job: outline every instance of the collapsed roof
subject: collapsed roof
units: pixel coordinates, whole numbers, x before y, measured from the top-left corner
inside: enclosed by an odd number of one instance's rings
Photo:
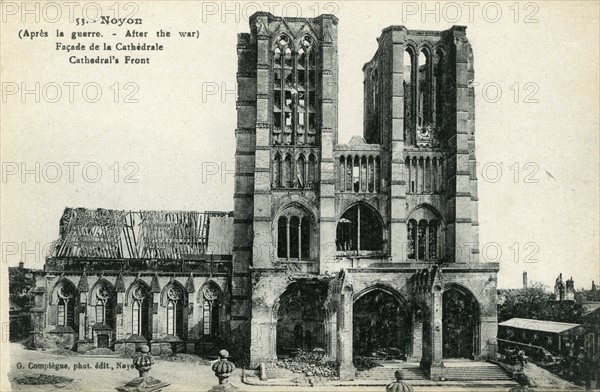
[[[104,209],[66,208],[60,220],[60,237],[52,248],[50,257],[65,258],[139,259],[181,259],[208,254],[232,254],[233,213],[214,211],[203,212],[187,211],[124,211]]]

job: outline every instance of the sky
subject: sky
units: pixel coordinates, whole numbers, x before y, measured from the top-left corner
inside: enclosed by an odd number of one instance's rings
[[[189,1],[120,3],[99,1],[94,3],[56,2],[52,9],[33,1],[26,10],[21,2],[2,3],[1,50],[2,107],[0,120],[2,169],[1,216],[2,267],[13,266],[23,259],[31,268],[42,268],[46,245],[58,237],[58,222],[65,207],[107,208],[129,210],[233,210],[233,181],[236,117],[236,34],[249,31],[248,16],[259,9],[279,15],[312,17],[320,13],[332,13],[339,18],[339,142],[362,133],[363,98],[362,65],[373,57],[381,30],[390,25],[405,25],[408,29],[443,30],[455,24],[466,25],[475,58],[476,134],[479,186],[479,214],[482,261],[500,261],[499,287],[520,287],[524,270],[531,279],[551,286],[559,273],[573,278],[578,289],[600,281],[599,216],[599,15],[597,2],[320,2],[193,2]],[[98,50],[68,51],[62,48],[77,44],[139,42],[163,44],[163,51],[130,53]],[[70,56],[112,56],[123,57],[150,58],[148,64],[70,64]],[[96,13],[124,18],[124,24],[81,23],[95,18]],[[101,33],[103,37],[71,38],[72,32]],[[147,37],[125,38],[126,31],[147,32]],[[126,17],[141,18],[141,24],[129,25]],[[171,33],[171,37],[156,37],[158,30]]]

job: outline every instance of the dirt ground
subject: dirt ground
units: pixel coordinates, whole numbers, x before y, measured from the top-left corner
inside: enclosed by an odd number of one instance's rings
[[[18,343],[3,345],[3,351],[8,349],[10,357],[10,372],[7,376],[11,383],[0,388],[2,392],[10,390],[19,391],[109,391],[114,392],[116,387],[121,386],[136,377],[138,373],[133,367],[130,359],[110,357],[95,357],[79,355],[58,355],[41,351],[28,350]],[[198,363],[184,362],[175,362],[156,359],[156,363],[149,372],[150,376],[172,384],[163,392],[207,391],[216,384],[217,380],[206,361],[199,359]],[[270,391],[274,392],[285,391],[301,392],[308,391],[322,392],[327,391],[380,392],[385,390],[385,386],[371,387],[344,387],[322,386],[309,387],[253,386],[241,383],[241,371],[237,369],[229,380],[242,391]],[[554,377],[543,369],[530,367],[531,372],[536,374],[536,380],[558,387],[563,386]],[[15,383],[15,379],[36,375],[43,375],[40,381],[50,381],[54,383],[41,385],[26,385]],[[449,387],[422,387],[415,387],[415,391],[474,391],[474,389],[457,386]],[[486,391],[505,389],[486,388]],[[67,380],[51,380],[63,377]],[[538,387],[537,391],[544,390]],[[4,351],[2,356],[6,358]]]
[[[546,388],[555,388],[567,390],[575,390],[578,388],[576,386],[546,370],[532,363],[527,363],[524,368],[524,371],[527,376],[535,382],[538,386]]]

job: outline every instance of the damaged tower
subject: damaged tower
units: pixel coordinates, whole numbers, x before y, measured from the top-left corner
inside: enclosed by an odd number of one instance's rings
[[[283,18],[260,12],[250,18],[250,32],[238,35],[238,116],[235,184],[232,328],[248,336],[251,367],[290,354],[290,350],[320,348],[339,364],[341,378],[354,378],[353,357],[380,350],[417,361],[435,378],[444,358],[483,359],[494,356],[497,324],[495,289],[498,263],[480,262],[478,245],[477,182],[475,170],[475,127],[472,50],[462,25],[443,31],[409,30],[402,25],[385,28],[378,40],[379,48],[364,68],[364,112],[363,137],[354,137],[346,144],[338,144],[338,19],[330,14],[312,18]],[[389,310],[382,314],[373,313],[378,306]]]
[[[482,360],[495,357],[497,324],[496,283],[499,264],[480,261],[478,243],[478,203],[475,153],[474,70],[472,50],[462,25],[442,31],[411,30],[399,25],[383,29],[375,55],[363,66],[364,106],[363,137],[356,136],[344,144],[338,142],[338,19],[331,14],[312,18],[283,18],[259,11],[250,18],[250,32],[238,34],[238,82],[234,201],[234,213],[206,212],[125,211],[66,209],[62,219],[60,237],[36,280],[32,343],[39,348],[51,344],[83,352],[101,348],[129,352],[146,343],[154,353],[187,352],[213,354],[226,347],[237,361],[247,361],[252,368],[303,351],[318,352],[338,364],[341,379],[355,378],[354,357],[377,356],[410,362],[431,379],[439,379],[445,359]]]

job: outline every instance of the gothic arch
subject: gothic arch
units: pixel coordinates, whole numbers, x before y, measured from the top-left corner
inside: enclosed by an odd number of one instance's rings
[[[456,282],[446,282],[448,283],[443,283],[442,288],[442,294],[447,291],[453,289],[458,291],[467,296],[470,296],[477,302],[479,311],[481,315],[483,308],[481,302],[476,294],[470,289],[464,285]]]
[[[57,302],[58,298],[58,293],[57,288],[62,285],[66,285],[70,287],[69,288],[74,294],[74,296],[78,294],[77,286],[74,282],[69,279],[65,277],[60,277],[57,281],[53,286],[50,292],[49,299],[49,304],[54,306]],[[79,301],[77,298],[77,302]]]
[[[214,289],[217,293],[217,299],[221,301],[224,299],[224,292],[222,288],[221,288],[219,284],[212,280],[208,280],[202,285],[196,294],[196,302],[200,304],[204,301],[204,290],[210,288]]]
[[[409,352],[412,336],[412,309],[397,290],[384,283],[378,283],[362,290],[354,296],[352,316],[353,314],[353,329],[352,350],[354,355],[368,355],[372,352],[385,351],[385,356],[400,360],[401,356]]]
[[[419,261],[430,261],[443,259],[445,254],[444,241],[444,230],[445,226],[441,214],[433,207],[427,204],[420,204],[410,212],[406,223],[407,243],[407,259]]]
[[[433,49],[430,43],[426,41],[424,41],[419,44],[417,48],[417,53],[424,52],[426,56],[431,56],[433,53]]]
[[[113,284],[103,277],[102,277],[96,281],[91,288],[89,292],[88,304],[91,305],[95,305],[97,301],[97,289],[101,284],[105,284],[109,289],[111,297],[112,296],[116,296],[116,292]]]
[[[294,43],[295,41],[292,35],[291,35],[287,32],[277,32],[277,34],[275,34],[271,40],[271,53],[274,53],[275,49],[279,46],[284,46],[279,43],[280,38],[285,37],[287,38],[287,47],[289,47],[292,51],[293,54],[294,50]]]
[[[337,220],[336,227],[336,247],[337,251],[346,252],[385,252],[385,244],[386,232],[383,219],[378,210],[369,203],[363,201],[359,201],[347,207]]]
[[[447,45],[442,41],[438,41],[433,47],[433,48],[436,53],[439,52],[440,52],[446,57],[449,52],[449,49]]]
[[[179,292],[180,298],[185,306],[187,304],[187,300],[188,294],[183,285],[177,280],[173,279],[173,280],[165,285],[162,290],[160,297],[160,302],[161,306],[166,306],[169,298],[169,289],[176,288]]]
[[[404,46],[404,50],[408,52],[411,56],[415,56],[418,52],[418,44],[415,42],[411,40],[406,40]]]
[[[362,297],[367,294],[373,291],[379,290],[391,295],[396,299],[402,304],[407,304],[408,302],[404,295],[399,292],[399,291],[387,283],[378,282],[374,284],[365,288],[354,294],[353,298],[353,302],[355,302]]]
[[[307,260],[312,260],[317,256],[316,245],[318,240],[317,233],[316,214],[313,214],[310,209],[298,202],[293,202],[283,206],[275,216],[272,222],[272,236],[274,248],[278,259]]]
[[[300,33],[299,31],[298,37],[293,40],[294,47],[298,48],[302,47],[302,42],[307,35],[312,41],[310,46],[312,47],[313,52],[316,52],[316,49],[313,49],[318,47],[318,41],[314,36],[313,34],[305,31],[301,31]]]
[[[422,203],[420,204],[419,204],[411,210],[409,211],[408,216],[407,214],[409,220],[417,211],[421,209],[425,209],[435,215],[437,219],[439,219],[442,225],[446,225],[444,219],[442,215],[435,207],[430,204],[426,203]]]
[[[462,358],[475,359],[480,353],[480,347],[481,305],[476,296],[469,289],[462,285],[455,283],[443,284],[442,301],[442,349],[444,358]]]
[[[207,337],[211,337],[220,336],[222,329],[221,324],[226,318],[224,293],[220,286],[215,281],[209,280],[203,284],[197,294],[197,298],[196,302],[199,306],[198,310],[201,317],[200,324],[200,335]]]
[[[276,224],[277,220],[289,210],[294,208],[301,211],[305,214],[310,217],[312,225],[316,223],[315,217],[318,216],[316,211],[315,211],[314,207],[310,207],[302,201],[292,201],[282,206],[274,216],[273,221],[273,228],[276,229]]]
[[[327,295],[327,286],[321,282],[307,280],[309,281],[295,281],[289,284],[277,298],[271,310],[271,320],[276,325],[274,342],[276,354],[290,354],[290,350],[299,349],[309,351],[316,347],[325,347],[325,327],[326,313],[325,302]]]
[[[125,294],[125,306],[128,306],[130,302],[130,299],[132,296],[131,290],[138,284],[144,286],[148,293],[149,291],[150,293],[150,287],[148,283],[139,278],[136,278],[129,286],[126,291]]]

